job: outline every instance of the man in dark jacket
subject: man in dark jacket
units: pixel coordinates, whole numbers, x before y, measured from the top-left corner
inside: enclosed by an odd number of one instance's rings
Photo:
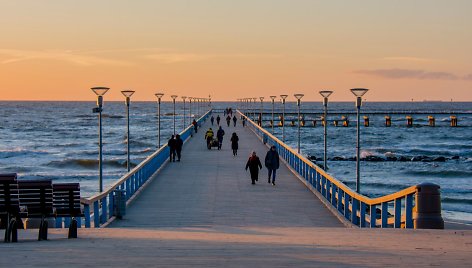
[[[249,168],[251,176],[252,184],[255,184],[255,181],[258,181],[258,175],[259,169],[262,169],[262,165],[259,158],[257,156],[255,151],[253,151],[252,154],[248,160],[245,168],[246,172],[248,168]]]
[[[175,162],[176,146],[176,142],[174,138],[174,135],[172,135],[168,142],[169,151],[170,155],[170,162]]]
[[[271,181],[270,179],[272,174],[272,177],[272,185],[275,185],[276,170],[279,168],[279,156],[275,146],[272,146],[268,152],[267,153],[265,159],[265,165],[268,170],[268,183],[270,183]]]
[[[225,133],[221,126],[220,126],[217,132],[218,146],[218,150],[220,150],[222,146],[223,138],[223,137],[225,134]]]
[[[180,161],[181,157],[181,153],[183,145],[183,140],[181,139],[179,134],[177,134],[175,140],[175,149],[177,156],[177,161]]]

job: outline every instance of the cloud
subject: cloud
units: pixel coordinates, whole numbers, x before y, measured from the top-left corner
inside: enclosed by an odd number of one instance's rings
[[[464,80],[472,80],[472,73],[470,74],[469,74],[463,77]]]
[[[410,57],[400,56],[398,57],[386,57],[382,58],[382,60],[393,61],[398,61],[415,62],[431,62],[438,61],[434,59],[415,57]]]
[[[131,63],[125,61],[110,59],[102,57],[91,55],[87,55],[75,51],[59,50],[33,51],[29,50],[0,49],[0,55],[2,55],[6,58],[0,61],[1,64],[8,64],[16,62],[36,60],[54,60],[63,61],[77,65],[83,66],[102,65],[124,66],[131,65]]]
[[[360,70],[354,71],[354,73],[367,75],[385,78],[392,79],[409,79],[432,80],[447,80],[468,79],[466,80],[472,79],[472,77],[469,78],[465,77],[461,77],[452,73],[446,72],[433,72],[422,70],[400,69],[377,69],[373,70]]]
[[[207,54],[203,53],[199,54],[193,53],[164,52],[152,54],[146,56],[146,58],[156,60],[163,63],[175,63],[188,62],[205,61],[215,59],[241,58],[278,58],[282,55],[272,54],[241,54],[237,53],[231,54]]]

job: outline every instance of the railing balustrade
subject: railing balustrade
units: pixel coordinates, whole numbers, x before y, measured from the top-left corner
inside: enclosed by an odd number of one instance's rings
[[[270,146],[275,146],[281,158],[300,176],[307,187],[319,196],[322,202],[346,224],[352,226],[376,228],[408,228],[431,229],[444,229],[444,222],[441,216],[441,205],[439,189],[438,185],[427,183],[412,186],[395,193],[377,198],[372,198],[359,194],[327,173],[322,169],[294,150],[253,121],[247,116],[238,111],[240,115],[246,118],[248,125],[262,141]]]
[[[169,149],[166,143],[146,159],[102,192],[90,197],[80,199],[84,210],[84,219],[78,219],[78,226],[88,228],[97,228],[110,220],[114,215],[115,203],[115,190],[121,190],[125,191],[125,198],[127,205],[133,196],[152,176],[155,172],[168,162],[169,156]],[[184,142],[192,136],[194,129],[192,125],[190,125],[180,133],[181,138]],[[56,227],[60,229],[63,225],[67,228],[70,223],[70,218],[56,218]],[[200,124],[206,120],[212,111],[210,110],[197,120],[197,123]]]

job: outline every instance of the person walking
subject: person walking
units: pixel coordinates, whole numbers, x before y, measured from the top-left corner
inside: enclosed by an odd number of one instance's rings
[[[220,125],[220,121],[221,119],[219,115],[217,115],[216,119],[218,127]]]
[[[259,158],[257,156],[255,151],[253,151],[247,162],[245,169],[247,171],[248,167],[249,168],[251,176],[251,180],[253,185],[255,184],[255,181],[258,181],[258,177],[259,169],[262,169],[262,165]]]
[[[231,117],[229,114],[226,118],[228,128],[229,126],[230,128]]]
[[[231,147],[233,152],[233,156],[237,156],[239,138],[235,132],[232,135],[231,140],[230,138],[231,143]]]
[[[196,134],[198,130],[198,125],[195,119],[192,121],[192,125],[194,126],[194,130]]]
[[[175,162],[176,146],[176,142],[174,138],[174,135],[172,135],[170,139],[168,141],[169,152],[170,162]]]
[[[175,149],[177,156],[177,161],[180,162],[181,158],[181,153],[183,145],[183,141],[178,133],[175,138]]]
[[[234,115],[232,121],[233,119],[234,127],[236,127],[237,119],[236,115]]]
[[[214,134],[212,128],[209,128],[206,133],[205,136],[205,137],[207,144],[207,148],[210,149],[211,149],[211,144]]]
[[[218,148],[218,150],[220,150],[222,146],[223,138],[223,137],[225,134],[225,133],[221,126],[220,126],[217,132]]]
[[[276,170],[279,168],[279,156],[275,146],[274,147],[273,145],[267,153],[265,159],[265,165],[268,170],[268,183],[270,183],[271,181],[271,176],[272,174],[272,185],[275,185]]]
[[[213,115],[212,115],[210,120],[211,122],[212,127],[214,125],[214,121],[215,119]]]

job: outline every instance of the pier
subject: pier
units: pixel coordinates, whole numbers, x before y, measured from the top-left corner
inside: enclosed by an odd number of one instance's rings
[[[334,267],[407,265],[411,266],[452,265],[456,267],[470,267],[472,260],[470,256],[472,231],[461,225],[446,225],[446,230],[414,230],[422,227],[415,202],[421,185],[411,187],[389,196],[371,199],[355,193],[249,120],[244,128],[238,119],[237,127],[222,125],[225,133],[222,150],[207,150],[204,138],[205,131],[211,126],[216,132],[217,126],[210,125],[207,112],[199,121],[201,125],[197,134],[189,127],[180,134],[185,141],[181,162],[168,162],[168,147],[163,147],[100,194],[82,199],[85,215],[80,221],[79,238],[70,240],[64,239],[68,219],[57,219],[48,242],[35,241],[36,232],[32,230],[19,231],[20,242],[0,245],[0,267],[14,263],[19,266],[53,266],[61,265],[76,266],[221,267],[305,267],[328,266]],[[256,151],[262,162],[270,145],[276,145],[281,157],[281,166],[277,173],[276,186],[267,183],[267,170],[262,168],[257,185],[251,185],[249,174],[244,168],[250,152]],[[126,209],[122,219],[116,219],[115,207],[119,206],[116,196],[122,192],[126,201]],[[229,139],[234,131],[240,136],[238,155],[233,158]]]

